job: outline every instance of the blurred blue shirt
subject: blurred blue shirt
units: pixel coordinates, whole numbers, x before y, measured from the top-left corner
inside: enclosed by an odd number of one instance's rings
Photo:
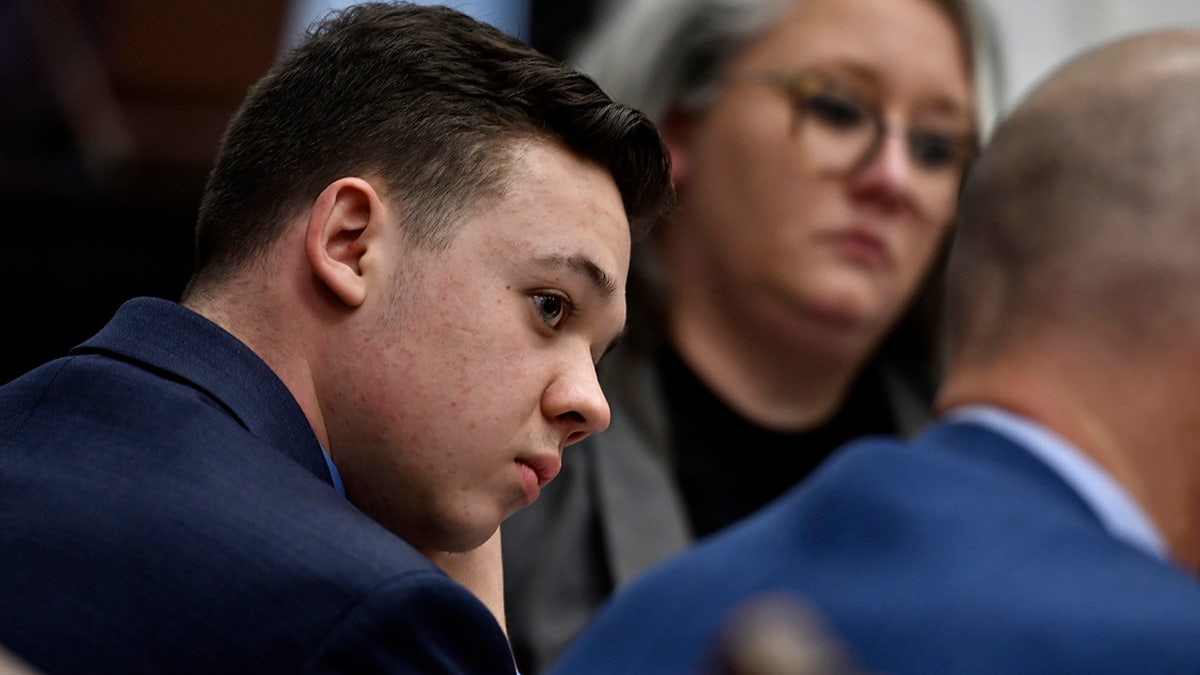
[[[1067,482],[1093,510],[1112,535],[1162,560],[1168,559],[1168,549],[1160,532],[1135,499],[1098,464],[1063,438],[1032,420],[993,406],[981,405],[968,405],[951,410],[947,416],[949,420],[977,423],[1009,438],[1036,456]]]

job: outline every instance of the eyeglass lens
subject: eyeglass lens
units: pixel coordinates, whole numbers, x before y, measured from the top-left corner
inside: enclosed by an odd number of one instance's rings
[[[873,160],[888,133],[880,114],[876,109],[817,80],[804,78],[792,80],[787,87],[794,106],[793,133],[802,146],[802,151],[813,170],[822,175],[843,176],[858,170]],[[909,160],[915,170],[912,175],[915,186],[932,199],[952,196],[956,191],[970,153],[970,146],[963,136],[945,132],[914,128],[905,131],[905,142]]]

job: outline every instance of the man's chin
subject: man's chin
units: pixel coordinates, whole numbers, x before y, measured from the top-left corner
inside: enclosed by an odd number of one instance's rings
[[[499,523],[480,524],[476,523],[467,524],[460,523],[425,538],[426,544],[416,545],[419,550],[428,555],[432,552],[449,553],[466,553],[476,550],[497,535],[499,528]]]

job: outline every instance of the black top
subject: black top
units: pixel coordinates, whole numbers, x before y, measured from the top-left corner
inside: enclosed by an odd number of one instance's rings
[[[704,536],[754,512],[804,478],[843,443],[861,435],[897,432],[897,426],[881,386],[877,370],[869,366],[853,385],[846,400],[834,416],[818,427],[800,432],[779,432],[763,428],[729,408],[697,377],[672,348],[664,347],[654,361],[663,382],[674,451],[675,471],[696,538]]]

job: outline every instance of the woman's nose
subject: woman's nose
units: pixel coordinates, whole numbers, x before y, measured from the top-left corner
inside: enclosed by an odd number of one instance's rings
[[[914,177],[914,166],[906,138],[901,134],[888,132],[881,140],[877,151],[849,177],[856,188],[863,193],[877,195],[890,200],[898,200],[903,198],[907,192],[911,190]]]

